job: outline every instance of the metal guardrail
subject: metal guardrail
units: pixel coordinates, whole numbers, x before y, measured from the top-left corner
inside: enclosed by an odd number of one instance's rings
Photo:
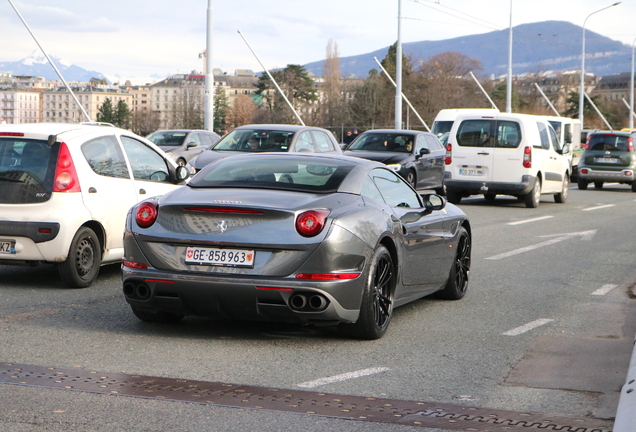
[[[634,348],[630,363],[625,385],[622,388],[615,421],[614,425],[613,432],[636,432],[636,337],[634,343]]]

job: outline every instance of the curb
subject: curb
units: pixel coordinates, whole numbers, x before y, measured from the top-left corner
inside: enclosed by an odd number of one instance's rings
[[[636,338],[634,341],[634,350],[631,359],[625,385],[622,388],[614,425],[613,432],[636,432]]]

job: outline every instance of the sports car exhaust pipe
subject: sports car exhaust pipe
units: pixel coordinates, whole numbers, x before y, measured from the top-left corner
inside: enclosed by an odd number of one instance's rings
[[[316,311],[320,311],[325,309],[328,303],[327,299],[324,296],[320,295],[314,295],[309,298],[309,305],[312,310]]]
[[[150,290],[148,286],[144,284],[140,284],[136,286],[135,290],[135,294],[138,299],[143,300],[147,300],[150,296]]]
[[[135,292],[135,288],[133,284],[129,283],[125,284],[124,283],[123,289],[124,295],[127,297],[133,297]]]
[[[305,295],[301,294],[294,294],[290,299],[290,307],[294,310],[301,310],[305,308],[307,304],[307,299]]]

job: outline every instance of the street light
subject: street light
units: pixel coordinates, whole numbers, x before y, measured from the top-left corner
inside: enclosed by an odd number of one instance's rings
[[[634,120],[633,122],[634,114],[634,57],[634,46],[636,43],[636,37],[632,44],[631,67],[630,91],[630,103],[629,124],[629,128],[633,130],[634,124]]]
[[[579,119],[581,124],[581,128],[584,128],[584,115],[583,111],[584,103],[584,97],[585,89],[584,85],[585,75],[585,29],[586,21],[593,15],[607,9],[620,4],[620,1],[608,6],[607,6],[592,13],[588,15],[584,21],[583,25],[582,42],[582,48],[581,71],[580,84],[579,107]]]

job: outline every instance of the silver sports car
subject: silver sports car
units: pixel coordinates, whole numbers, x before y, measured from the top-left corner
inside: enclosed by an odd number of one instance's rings
[[[366,339],[378,339],[386,332],[394,308],[435,292],[448,299],[460,299],[466,294],[471,257],[471,229],[466,214],[437,194],[419,195],[399,176],[379,162],[337,155],[308,155],[283,153],[232,156],[208,165],[185,186],[155,199],[149,199],[134,206],[128,214],[124,238],[123,289],[127,301],[138,319],[153,322],[176,322],[189,315],[277,321],[336,326],[346,335]]]

